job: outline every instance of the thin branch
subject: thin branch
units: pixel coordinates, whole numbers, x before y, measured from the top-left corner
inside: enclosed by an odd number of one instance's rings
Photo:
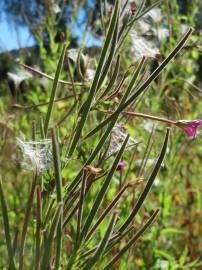
[[[34,73],[35,74],[37,74],[50,80],[54,80],[54,77],[51,76],[38,70],[34,69],[34,68],[22,63],[20,63],[18,64],[22,66],[26,69]],[[83,83],[78,82],[74,82],[74,84],[71,82],[66,81],[62,80],[58,80],[59,83],[72,86],[78,86],[82,87],[86,85],[82,82]]]

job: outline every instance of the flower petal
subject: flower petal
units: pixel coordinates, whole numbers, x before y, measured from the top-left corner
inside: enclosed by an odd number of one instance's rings
[[[187,135],[189,139],[194,139],[196,136],[197,127],[201,125],[202,125],[202,119],[197,119],[195,120],[180,120],[176,122],[176,124],[177,126],[182,128],[185,132]]]
[[[117,169],[115,170],[119,171],[123,170],[125,166],[126,168],[127,164],[126,162],[119,162],[117,166]]]

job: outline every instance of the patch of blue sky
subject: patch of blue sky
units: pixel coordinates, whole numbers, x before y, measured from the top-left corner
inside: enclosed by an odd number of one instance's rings
[[[6,51],[17,50],[20,48],[29,47],[37,44],[28,27],[24,26],[19,26],[21,25],[15,26],[15,21],[8,21],[8,18],[5,13],[1,14],[0,27],[0,52]],[[81,8],[78,13],[76,22],[71,25],[72,29],[72,36],[77,39],[79,45],[83,44],[87,47],[96,46],[102,46],[102,41],[93,35],[90,31],[86,30],[87,17],[87,13],[85,9]],[[87,0],[87,8],[94,8],[95,3],[94,0]]]
[[[94,8],[95,4],[95,0],[87,0],[87,4],[89,8]]]
[[[8,22],[7,18],[5,14],[1,17],[0,26],[0,52],[7,51],[9,51],[25,47],[30,47],[36,44],[35,40],[31,34],[28,27],[22,26],[15,27],[14,22]]]
[[[99,39],[94,36],[90,31],[86,30],[87,16],[86,10],[82,8],[78,11],[78,14],[77,21],[73,24],[72,29],[72,36],[77,39],[78,45],[84,45],[87,47],[98,46],[99,48],[102,44],[102,40]],[[92,0],[88,1],[92,4],[93,4],[93,1]]]

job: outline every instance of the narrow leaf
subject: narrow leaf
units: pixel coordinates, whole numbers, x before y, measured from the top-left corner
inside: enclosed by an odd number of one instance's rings
[[[96,133],[114,118],[117,118],[117,120],[119,115],[120,114],[116,113],[124,103],[127,99],[131,92],[143,67],[145,60],[144,56],[142,60],[139,64],[135,70],[133,75],[121,101],[117,109],[113,115],[115,117],[109,117],[107,118],[102,122],[94,129],[87,134],[82,140],[82,141],[90,137]]]
[[[33,176],[33,178],[30,192],[27,205],[24,221],[22,231],[20,247],[19,258],[19,270],[22,270],[23,268],[24,253],[25,241],[26,238],[28,225],[30,216],[33,203],[33,201],[36,185],[38,176],[36,171]]]
[[[108,206],[102,213],[98,219],[89,232],[86,237],[87,241],[89,239],[94,232],[104,219],[105,218],[107,214],[109,214],[111,210],[115,207],[122,196],[129,186],[129,185],[125,184],[127,185],[124,185],[112,201]]]
[[[42,258],[41,269],[47,269],[50,259],[51,254],[51,250],[54,238],[54,235],[56,231],[58,224],[60,220],[60,218],[62,211],[63,204],[61,203],[59,203],[54,216],[52,222],[50,229],[50,231],[47,239],[44,245],[44,253]]]
[[[129,248],[136,242],[145,231],[151,224],[153,222],[157,215],[159,211],[159,209],[157,209],[152,215],[142,228],[138,231],[126,245],[121,249],[117,255],[113,257],[111,261],[102,269],[105,270],[110,270],[116,261],[118,261]]]
[[[111,78],[109,82],[109,83],[106,88],[98,99],[99,101],[103,99],[109,92],[112,88],[117,78],[119,72],[120,64],[120,55],[118,55],[117,58],[115,65],[115,67]]]
[[[109,53],[109,55],[106,61],[104,66],[100,77],[98,82],[97,91],[101,87],[104,80],[111,66],[112,62],[113,61],[116,48],[117,41],[118,37],[119,23],[119,18],[118,20],[119,15],[119,11],[118,9],[117,20],[113,36],[111,45],[111,49]]]
[[[58,142],[56,136],[55,129],[51,129],[52,140],[53,158],[54,168],[55,176],[56,188],[57,198],[57,202],[61,202],[62,200],[62,185],[61,168],[60,158],[59,147]]]
[[[56,187],[57,199],[57,203],[63,202],[62,201],[62,182],[61,171],[60,156],[58,143],[55,132],[55,129],[51,129],[52,140],[53,154],[54,167],[55,175]],[[62,214],[61,214],[59,219],[60,219],[58,223],[56,239],[56,253],[55,266],[55,270],[59,268],[60,262],[61,253],[62,245],[62,222],[63,224]]]
[[[54,101],[56,94],[59,78],[62,68],[65,55],[66,49],[66,45],[64,45],[63,48],[60,58],[58,63],[56,72],[52,87],[50,99],[46,115],[44,126],[44,131],[46,137],[47,135],[48,129],[51,116],[53,108]]]
[[[109,224],[104,236],[100,243],[100,244],[95,252],[93,256],[87,263],[82,270],[88,270],[92,269],[92,268],[98,261],[101,257],[105,250],[109,242],[109,240],[113,232],[115,224],[116,224],[117,217],[117,213],[114,213]]]
[[[79,203],[78,208],[79,206],[78,212],[77,225],[77,229],[76,244],[77,248],[80,244],[80,231],[82,222],[83,214],[83,206],[84,198],[86,187],[86,181],[87,173],[88,172],[84,171],[83,180],[82,179],[82,184],[80,192],[80,196]]]
[[[72,156],[75,150],[81,135],[84,126],[89,112],[91,107],[92,102],[95,94],[97,90],[98,83],[104,63],[113,35],[117,22],[118,15],[119,11],[119,0],[117,0],[115,5],[110,24],[109,28],[101,54],[98,64],[93,82],[91,87],[89,93],[87,100],[83,105],[82,108],[82,113],[80,118],[76,127],[76,131],[73,138],[68,154],[68,158]]]
[[[0,180],[0,197],[2,212],[4,228],[6,242],[7,248],[8,253],[9,263],[10,268],[8,269],[14,270],[15,268],[14,257],[12,245],[11,241],[10,230],[7,205],[3,189],[3,187],[1,179]]]
[[[86,135],[83,140],[88,138],[93,135],[97,132],[112,120],[115,116],[116,115],[118,115],[125,109],[133,102],[137,99],[137,97],[143,93],[148,87],[152,82],[162,71],[168,64],[177,54],[181,49],[192,32],[192,31],[191,27],[182,37],[181,39],[173,50],[163,62],[157,67],[146,81],[140,85],[140,86],[136,92],[130,96],[125,103],[120,105],[114,113],[108,117],[95,128]]]
[[[142,193],[136,203],[134,207],[129,216],[119,230],[121,232],[123,232],[133,220],[135,216],[141,207],[146,197],[149,192],[157,174],[160,168],[166,153],[167,146],[168,142],[169,134],[169,129],[167,129],[167,131],[162,148],[160,154],[153,170]]]
[[[37,186],[36,189],[37,199],[36,216],[36,236],[35,253],[35,270],[40,270],[40,262],[41,244],[41,216],[42,208],[41,210],[42,204],[41,191],[40,186]]]
[[[94,203],[89,214],[86,219],[83,229],[81,233],[81,240],[86,236],[89,229],[92,223],[95,216],[100,205],[103,200],[109,186],[111,180],[119,162],[122,156],[128,141],[129,137],[129,135],[128,135],[125,140],[113,163],[113,164],[103,184],[102,185],[100,190],[97,195]]]

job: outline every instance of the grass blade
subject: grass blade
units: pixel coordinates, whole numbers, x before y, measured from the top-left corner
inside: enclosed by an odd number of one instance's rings
[[[61,169],[60,158],[58,142],[56,136],[55,129],[51,129],[52,140],[53,154],[54,168],[55,176],[57,200],[57,203],[61,203],[62,201],[62,184]],[[56,254],[55,265],[55,269],[58,269],[60,264],[61,251],[62,247],[62,225],[63,221],[62,214],[61,214],[59,220],[57,228],[56,243]]]
[[[115,67],[111,78],[109,82],[109,83],[106,88],[98,99],[98,101],[102,100],[108,93],[110,91],[114,84],[117,78],[119,72],[120,64],[120,55],[118,55],[117,58],[115,65]]]
[[[33,178],[30,192],[27,205],[24,221],[22,231],[20,247],[19,258],[19,270],[21,270],[23,269],[24,251],[25,241],[27,233],[28,224],[31,212],[35,190],[38,176],[36,171],[33,176]]]
[[[113,164],[104,182],[101,187],[101,188],[89,213],[86,219],[83,229],[81,233],[81,240],[86,236],[89,229],[91,225],[99,207],[106,193],[111,180],[119,162],[122,156],[128,141],[129,137],[129,135],[128,135],[125,140],[113,163]]]
[[[117,23],[118,16],[119,10],[119,0],[117,0],[114,9],[109,28],[103,48],[101,54],[98,64],[93,82],[91,87],[89,93],[87,100],[82,107],[82,112],[81,117],[76,127],[76,131],[73,138],[68,154],[69,159],[73,154],[75,150],[79,140],[89,112],[90,110],[93,99],[98,87],[98,83],[102,69],[104,65],[104,62],[106,58],[107,54]]]
[[[134,226],[133,225],[123,233],[121,234],[116,234],[111,237],[108,244],[107,248],[106,248],[104,253],[108,253],[112,247],[118,243],[129,233],[133,230],[134,230]],[[92,254],[94,253],[98,246],[95,246],[95,247],[87,251],[81,255],[81,258],[83,258],[87,257]]]
[[[56,137],[55,128],[51,129],[52,140],[53,158],[54,167],[55,177],[56,185],[57,201],[58,203],[62,201],[62,184],[61,169],[60,158],[59,147],[58,142]]]
[[[141,195],[135,205],[129,216],[121,227],[120,226],[119,232],[123,232],[133,220],[135,216],[141,207],[147,195],[150,190],[153,183],[157,174],[160,169],[162,163],[165,156],[168,142],[169,134],[169,129],[167,129],[167,132],[164,141],[159,157],[151,174],[143,191]]]
[[[116,224],[117,217],[117,213],[114,213],[109,224],[104,236],[93,256],[87,263],[83,268],[82,270],[90,270],[97,262],[100,258],[104,252],[109,242],[109,240],[113,232],[115,224]]]
[[[152,223],[156,217],[159,211],[159,209],[157,209],[152,215],[142,228],[135,234],[132,238],[119,252],[103,269],[104,270],[110,270],[112,266],[113,266],[115,262],[119,260],[128,249],[135,243],[146,230]]]
[[[41,220],[42,208],[41,210],[42,204],[41,191],[40,186],[37,186],[36,188],[37,200],[36,217],[36,236],[35,253],[35,270],[40,270],[40,264],[41,246]]]
[[[44,131],[46,137],[47,135],[48,129],[51,116],[52,111],[57,88],[60,74],[62,69],[64,58],[66,50],[66,45],[64,45],[63,48],[60,58],[58,63],[56,72],[52,87],[50,99],[46,115],[44,126]]]
[[[173,50],[167,57],[153,72],[150,76],[145,82],[141,84],[137,91],[133,94],[131,96],[125,103],[120,105],[114,113],[108,117],[102,122],[94,129],[87,134],[83,139],[84,140],[95,134],[97,132],[112,120],[115,116],[116,115],[118,115],[125,109],[133,102],[137,99],[137,97],[143,93],[148,87],[152,82],[162,71],[168,64],[177,54],[181,49],[185,43],[192,32],[192,31],[191,27],[182,37],[181,39]]]
[[[138,77],[141,71],[145,61],[145,60],[144,56],[141,62],[140,62],[133,75],[130,82],[122,99],[121,102],[118,107],[114,114],[113,115],[118,119],[119,114],[116,114],[116,111],[118,111],[121,106],[127,99],[131,92]],[[92,136],[93,135],[106,125],[113,117],[112,118],[108,117],[102,122],[94,129],[87,134],[82,140],[82,141]]]
[[[1,179],[0,180],[0,197],[2,212],[4,228],[6,242],[8,254],[9,262],[9,269],[13,270],[17,268],[15,268],[14,257],[13,250],[11,241],[10,230],[8,214],[7,204],[6,201],[3,189],[3,187]]]
[[[101,223],[109,212],[115,207],[120,199],[124,193],[130,186],[131,185],[128,184],[124,185],[112,201],[108,206],[102,213],[98,219],[89,232],[86,237],[87,241],[90,238],[96,229]]]
[[[53,219],[50,229],[50,231],[46,243],[45,241],[44,249],[44,253],[42,258],[41,269],[47,269],[48,266],[50,261],[51,251],[52,246],[54,237],[54,235],[56,231],[60,218],[61,214],[62,214],[62,210],[63,204],[61,203],[59,203],[54,216]]]
[[[98,83],[97,89],[96,93],[100,87],[101,87],[104,80],[111,66],[114,56],[116,48],[117,41],[118,37],[119,23],[118,16],[119,18],[119,9],[118,11],[117,18],[117,22],[115,27],[113,36],[111,44],[111,49],[107,58],[106,62],[104,66],[100,77]]]
[[[82,184],[80,192],[80,196],[79,203],[78,207],[79,207],[78,211],[77,226],[77,232],[76,243],[76,247],[79,247],[80,243],[80,232],[82,221],[83,209],[83,205],[85,193],[86,187],[87,173],[88,172],[84,171],[83,180],[82,179]]]

